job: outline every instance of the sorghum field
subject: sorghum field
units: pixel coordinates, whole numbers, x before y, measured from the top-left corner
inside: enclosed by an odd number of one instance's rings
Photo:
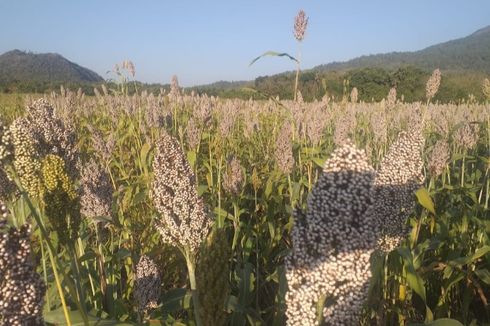
[[[273,99],[261,101],[226,100],[183,92],[174,78],[170,92],[128,94],[123,83],[119,89],[98,89],[94,97],[64,89],[43,98],[4,96],[1,101],[1,195],[3,214],[0,241],[0,313],[2,325],[131,325],[318,325],[406,325],[431,322],[436,325],[482,325],[490,323],[490,214],[490,105],[478,103],[438,104],[431,100],[439,87],[440,75],[437,70],[427,84],[427,103],[403,103],[393,88],[380,103],[358,103],[356,90],[342,99],[325,98],[312,102]]]

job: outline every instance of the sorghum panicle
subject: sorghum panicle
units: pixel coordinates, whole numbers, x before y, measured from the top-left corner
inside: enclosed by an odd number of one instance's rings
[[[350,96],[350,101],[353,103],[357,103],[358,101],[358,90],[355,86],[351,91]]]
[[[36,272],[36,268],[32,260],[30,240],[31,228],[29,224],[25,224],[18,229],[13,227],[6,227],[5,213],[0,219],[0,322],[4,325],[20,326],[29,325],[43,325],[42,309],[44,302],[46,287],[40,276]]]
[[[56,155],[50,154],[43,159],[41,171],[43,190],[42,188],[42,196],[45,213],[54,229],[57,233],[61,243],[66,245],[77,238],[81,219],[80,212],[80,206],[78,194],[75,190],[73,182],[65,170],[65,165],[63,159]]]
[[[198,249],[203,240],[207,235],[211,224],[211,220],[201,199],[197,193],[195,176],[177,140],[162,130],[162,135],[156,144],[156,151],[153,163],[154,178],[150,194],[156,208],[160,214],[160,218],[156,223],[156,228],[160,233],[164,242],[189,248],[194,251]]]
[[[194,118],[191,118],[188,122],[188,123],[185,130],[186,135],[186,139],[190,149],[197,149],[200,143],[201,139],[202,130],[201,129],[197,124]]]
[[[428,80],[426,84],[426,98],[429,100],[433,98],[439,89],[440,84],[441,80],[441,73],[439,69],[435,69],[432,74],[430,78]]]
[[[145,255],[142,255],[136,267],[136,271],[134,289],[134,297],[137,303],[138,310],[142,313],[147,314],[149,310],[154,309],[158,306],[158,302],[161,290],[161,276],[158,267],[152,259]]]
[[[294,25],[294,37],[295,37],[297,41],[301,42],[304,38],[308,23],[308,18],[303,10],[300,10],[295,18]]]
[[[478,141],[479,131],[479,125],[477,124],[466,123],[459,127],[455,132],[453,136],[454,142],[459,146],[464,149],[472,149],[476,145]]]
[[[294,226],[292,232],[293,247],[291,253],[286,259],[286,276],[288,280],[288,290],[286,297],[288,325],[316,325],[316,305],[321,295],[326,294],[332,296],[334,303],[324,308],[323,313],[327,325],[354,325],[359,319],[363,302],[367,295],[367,285],[370,277],[369,258],[376,243],[375,217],[366,213],[371,204],[371,192],[375,174],[373,168],[369,166],[365,152],[348,143],[336,150],[325,164],[324,170],[308,199],[308,209],[305,215],[296,209]]]
[[[392,87],[389,92],[387,97],[386,101],[388,108],[393,108],[396,103],[397,93],[397,91],[395,87]]]
[[[223,186],[224,190],[231,194],[236,196],[240,194],[244,182],[244,178],[242,169],[241,164],[239,159],[233,156],[228,162],[227,171],[223,179]]]
[[[112,206],[113,187],[109,176],[99,164],[94,160],[90,160],[87,165],[82,168],[81,187],[82,188],[80,201],[81,207],[81,212],[84,216],[92,218],[101,216],[108,217],[112,216],[111,206]]]
[[[485,78],[482,84],[482,91],[485,96],[486,99],[489,100],[490,100],[490,80],[487,78]]]
[[[397,139],[391,146],[382,161],[375,180],[373,213],[377,219],[377,225],[381,226],[381,236],[379,240],[379,245],[382,250],[389,252],[399,245],[401,241],[406,235],[408,231],[405,225],[407,217],[411,214],[414,205],[415,191],[422,186],[423,178],[422,170],[423,164],[421,153],[425,140],[422,131],[422,124],[413,126],[408,132],[400,132]]]
[[[442,174],[447,165],[450,155],[449,147],[447,141],[444,139],[437,141],[433,148],[429,158],[428,165],[428,170],[432,176],[436,177]]]
[[[275,145],[274,157],[279,168],[282,173],[287,174],[291,173],[295,163],[292,150],[292,144],[291,140],[292,134],[292,128],[289,123],[285,123],[282,127],[277,138]]]

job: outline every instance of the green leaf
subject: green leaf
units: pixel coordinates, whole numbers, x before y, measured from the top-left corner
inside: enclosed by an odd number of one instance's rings
[[[326,159],[322,158],[314,157],[316,158],[312,158],[312,160],[318,167],[323,168],[325,164]]]
[[[191,150],[187,152],[187,158],[191,167],[194,167],[195,165],[196,160],[197,156],[196,152]]]
[[[435,211],[433,202],[428,192],[425,188],[421,188],[415,192],[418,200],[421,205],[433,214],[435,215]]]
[[[470,261],[472,262],[485,255],[489,252],[490,252],[490,246],[486,245],[478,249],[471,257]]]
[[[148,158],[148,154],[151,148],[151,146],[147,143],[145,143],[142,147],[140,152],[141,162],[143,169],[145,169],[148,165],[148,161],[147,163]]]
[[[273,51],[267,51],[253,60],[252,61],[249,65],[250,66],[263,57],[268,56],[281,56],[279,57],[285,56],[289,58],[289,59],[298,63],[298,60],[290,55],[286,53],[280,53]]]
[[[422,279],[418,274],[415,269],[413,263],[413,257],[411,251],[407,248],[401,247],[397,249],[397,250],[400,255],[404,261],[404,266],[406,270],[407,274],[406,276],[407,282],[410,288],[415,292],[423,299],[424,303],[426,303],[426,292],[424,283]]]
[[[481,280],[488,285],[490,285],[490,272],[486,269],[478,269],[480,270],[475,270],[475,272],[474,272],[478,277]]]
[[[428,325],[435,326],[463,326],[463,324],[458,321],[454,319],[444,318],[440,319],[438,319],[432,322],[424,324],[418,323],[413,324],[409,324],[409,326],[424,326]]]
[[[162,311],[166,313],[171,313],[175,312],[179,310],[185,309],[187,300],[192,294],[186,289],[180,288],[170,290],[164,294],[161,298],[162,302]]]
[[[45,313],[43,317],[46,323],[59,326],[63,325],[67,325],[63,311],[63,309],[59,309],[50,311]],[[103,319],[90,315],[89,314],[88,318],[90,326],[99,326],[118,325],[133,325],[130,323],[125,323],[113,320]],[[72,326],[83,326],[84,322],[81,313],[78,311],[70,311],[68,312],[70,320]]]
[[[116,256],[117,258],[122,260],[123,259],[130,257],[131,257],[131,253],[128,249],[124,248],[122,248],[117,251]]]

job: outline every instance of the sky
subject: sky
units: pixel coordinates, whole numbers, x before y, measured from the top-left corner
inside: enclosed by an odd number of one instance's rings
[[[249,67],[251,60],[268,50],[288,53],[295,56],[301,48],[301,66],[305,69],[334,61],[343,61],[363,55],[396,51],[415,51],[434,44],[466,36],[490,24],[490,0],[484,0],[346,0],[342,1],[318,0],[218,0],[137,1],[115,0],[0,0],[0,53],[15,49],[30,51],[37,53],[55,52],[80,65],[93,70],[106,79],[114,77],[108,72],[118,63],[127,59],[132,60],[136,68],[136,79],[145,82],[169,83],[172,75],[177,75],[181,86],[205,84],[221,80],[247,80],[295,69],[293,62],[283,57],[265,57]],[[302,8],[310,19],[305,38],[299,47],[293,36],[294,18]]]

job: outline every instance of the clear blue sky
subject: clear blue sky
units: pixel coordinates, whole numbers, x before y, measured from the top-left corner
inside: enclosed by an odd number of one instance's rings
[[[16,48],[36,52],[57,52],[74,62],[98,72],[104,78],[110,77],[105,73],[116,63],[126,59],[132,60],[136,67],[136,79],[148,82],[168,82],[173,74],[178,75],[181,85],[188,86],[222,80],[249,80],[262,75],[267,75],[293,69],[292,61],[282,58],[265,58],[249,68],[248,63],[255,57],[267,50],[285,51],[295,56],[297,48],[292,32],[293,20],[299,9],[303,8],[310,19],[306,36],[302,46],[304,69],[333,61],[343,61],[360,55],[396,51],[417,50],[436,43],[465,36],[490,24],[490,0],[378,0],[338,1],[320,0],[228,0],[122,1],[86,0],[80,1],[56,0],[0,0],[0,53]]]

